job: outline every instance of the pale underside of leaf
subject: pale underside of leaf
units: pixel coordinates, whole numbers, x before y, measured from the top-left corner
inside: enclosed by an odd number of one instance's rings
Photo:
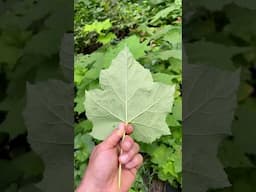
[[[121,122],[131,123],[135,127],[134,134],[135,139],[146,142],[151,142],[162,135],[171,134],[165,121],[166,116],[170,111],[172,106],[175,87],[158,83],[154,83],[150,71],[144,68],[135,60],[127,48],[120,52],[116,59],[114,59],[110,68],[105,70],[101,71],[100,78],[101,89],[93,90],[86,93],[86,97],[85,104],[87,117],[93,122],[94,126],[93,130],[91,134],[96,138],[103,139]]]

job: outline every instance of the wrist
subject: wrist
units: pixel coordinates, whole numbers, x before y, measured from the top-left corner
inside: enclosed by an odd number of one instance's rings
[[[93,183],[89,182],[88,183],[85,179],[84,182],[83,180],[77,189],[76,192],[103,192],[104,190]]]
[[[85,177],[84,177],[76,191],[77,192],[113,192],[110,190],[108,190],[108,188],[104,186],[104,187],[101,185],[102,183],[101,184],[96,182],[92,175],[88,176],[88,174],[86,174]]]

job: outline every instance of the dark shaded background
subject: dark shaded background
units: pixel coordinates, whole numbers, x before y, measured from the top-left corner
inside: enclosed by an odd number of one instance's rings
[[[255,167],[256,161],[255,155],[256,122],[256,50],[255,52],[256,38],[256,2],[247,0],[233,0],[217,1],[197,0],[193,1],[183,0],[183,42],[184,46],[183,61],[183,147],[183,186],[184,192],[203,192],[207,191],[216,192],[251,192],[256,191],[256,171]],[[190,109],[196,109],[192,114]]]
[[[47,0],[43,1],[31,0],[1,0],[0,3],[0,173],[0,191],[73,191],[73,133],[72,129],[73,103],[73,90],[72,86],[73,80],[73,2],[71,1],[53,1]],[[60,119],[65,119],[66,124],[60,123]]]

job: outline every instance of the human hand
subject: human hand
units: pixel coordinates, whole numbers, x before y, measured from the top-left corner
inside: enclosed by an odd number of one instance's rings
[[[90,157],[89,163],[83,179],[80,185],[77,190],[77,192],[128,192],[132,185],[136,177],[136,174],[143,161],[143,158],[141,154],[139,154],[139,145],[128,135],[132,133],[133,129],[132,125],[126,125],[122,122],[117,130],[116,128],[109,137],[101,143],[95,147]],[[121,189],[118,189],[118,166],[120,161],[122,164],[121,185]],[[126,134],[124,141],[119,144],[125,130]],[[119,152],[120,148],[123,150],[123,154],[119,156]]]

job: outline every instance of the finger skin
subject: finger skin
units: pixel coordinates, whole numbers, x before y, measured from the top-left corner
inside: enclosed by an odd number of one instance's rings
[[[128,152],[130,149],[131,151],[131,149],[135,143],[133,139],[129,136],[125,136],[125,138],[123,142],[121,144],[121,148],[124,152]]]
[[[125,132],[125,127],[123,123],[120,123],[119,127],[112,132],[103,142],[104,146],[107,148],[112,148],[116,147],[119,143],[123,136],[124,130]]]
[[[129,169],[137,168],[137,169],[141,166],[143,162],[143,158],[141,154],[138,154],[134,156],[133,159],[126,164],[125,165],[126,168]]]
[[[122,139],[124,132],[125,131],[128,135],[132,133],[133,131],[133,127],[130,125],[129,124],[127,125],[124,123],[120,123],[117,129],[114,130],[103,142],[105,147],[109,149],[109,148],[113,148],[117,146],[120,142],[121,138]]]
[[[138,144],[136,143],[134,143],[134,144],[130,150],[124,153],[119,157],[119,161],[123,164],[124,164],[132,160],[137,153],[138,155],[138,153],[140,149]]]
[[[129,123],[126,127],[126,134],[128,135],[132,134],[132,133],[134,129],[132,125],[130,124]]]

